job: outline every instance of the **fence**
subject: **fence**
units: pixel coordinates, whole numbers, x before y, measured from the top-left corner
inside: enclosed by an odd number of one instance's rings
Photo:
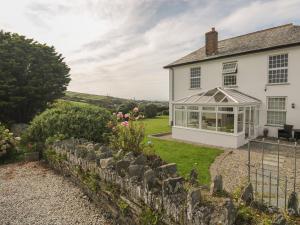
[[[248,181],[251,182],[254,188],[255,198],[265,204],[271,206],[275,206],[281,208],[287,208],[287,198],[293,191],[300,193],[300,184],[299,180],[300,170],[299,166],[300,152],[297,143],[292,144],[286,143],[267,141],[265,139],[259,140],[254,139],[248,142]]]

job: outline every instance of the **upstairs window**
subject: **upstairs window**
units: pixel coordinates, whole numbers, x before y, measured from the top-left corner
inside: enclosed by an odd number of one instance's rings
[[[227,63],[223,63],[222,71],[223,77],[223,85],[226,86],[235,86],[237,83],[237,78],[236,80],[237,72],[237,62],[229,62]]]
[[[194,89],[196,88],[200,88],[201,86],[201,67],[197,67],[195,68],[191,68],[190,73],[190,88]]]
[[[282,55],[269,56],[269,70],[268,83],[272,84],[287,83],[288,79],[288,54],[280,54]]]
[[[267,102],[267,124],[270,125],[276,125],[274,126],[280,125],[284,125],[286,122],[286,98],[284,97],[268,97]]]

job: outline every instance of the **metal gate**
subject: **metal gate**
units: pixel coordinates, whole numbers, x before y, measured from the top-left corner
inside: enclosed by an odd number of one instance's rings
[[[300,182],[299,178],[300,172],[300,152],[297,143],[291,144],[280,143],[280,141],[275,142],[264,140],[266,139],[258,140],[250,140],[248,144],[248,181],[251,182],[254,188],[255,196],[256,200],[259,200],[266,205],[271,206],[275,206],[281,208],[287,208],[287,201],[288,197],[293,191],[299,193],[300,191]]]

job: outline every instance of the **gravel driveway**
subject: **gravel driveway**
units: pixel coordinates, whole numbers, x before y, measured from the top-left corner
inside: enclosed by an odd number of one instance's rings
[[[32,162],[24,164],[12,164],[0,166],[0,224],[3,225],[69,225],[77,224],[90,225],[106,225],[111,224],[104,217],[102,212],[92,203],[88,199],[73,183],[56,174],[51,170],[45,167],[40,162]]]

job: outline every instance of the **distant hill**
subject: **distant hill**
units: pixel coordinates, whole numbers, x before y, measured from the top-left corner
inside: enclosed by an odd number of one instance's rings
[[[91,104],[103,107],[108,109],[112,111],[117,111],[120,106],[124,104],[132,103],[132,102],[137,104],[138,105],[144,105],[152,103],[157,105],[157,106],[163,110],[164,110],[168,109],[168,102],[166,101],[156,101],[140,100],[136,100],[121,98],[109,96],[98,95],[82,93],[69,91],[66,91],[65,95],[62,99],[69,101],[82,102]]]

